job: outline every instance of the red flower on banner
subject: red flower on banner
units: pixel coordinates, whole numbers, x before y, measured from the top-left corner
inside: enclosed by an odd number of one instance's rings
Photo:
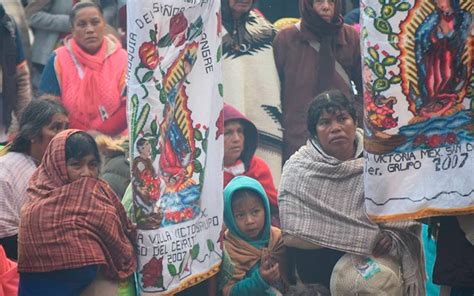
[[[443,142],[443,137],[442,137],[439,135],[434,135],[430,137],[429,138],[427,143],[430,148],[434,148],[440,146]]]
[[[159,260],[155,257],[153,257],[149,262],[144,265],[142,271],[139,272],[143,274],[142,279],[143,286],[144,288],[151,287],[161,287],[162,285],[162,280],[160,285],[159,286],[160,280],[161,277],[162,279],[163,263],[163,258],[162,256]]]
[[[139,55],[141,63],[147,68],[152,70],[156,68],[158,64],[159,60],[158,50],[156,46],[153,42],[145,42],[140,46],[139,51]]]
[[[181,46],[185,42],[186,38],[185,33],[188,26],[188,22],[182,11],[178,14],[173,16],[170,21],[170,37],[174,45],[177,47]]]
[[[447,134],[446,138],[446,142],[449,144],[453,144],[457,142],[457,135],[455,133],[451,132]]]
[[[150,171],[148,170],[144,170],[140,175],[140,179],[143,183],[143,185],[146,189],[151,199],[156,200],[158,200],[160,196],[160,182],[159,178],[154,177]]]
[[[414,139],[413,143],[415,146],[419,146],[425,144],[426,140],[427,142],[427,137],[425,135],[421,134],[419,135]]]
[[[382,119],[382,127],[386,129],[389,129],[397,126],[397,122],[394,118],[390,117],[386,117]]]
[[[219,136],[223,134],[224,128],[224,122],[223,113],[223,109],[222,109],[216,122],[217,132],[216,130],[216,135],[215,139],[217,140],[219,137]]]

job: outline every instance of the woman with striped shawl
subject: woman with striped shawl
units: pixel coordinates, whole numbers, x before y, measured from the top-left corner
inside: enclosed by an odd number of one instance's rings
[[[362,157],[363,131],[357,128],[355,110],[350,101],[339,91],[328,91],[317,96],[310,105],[308,112],[307,127],[311,136],[306,145],[301,147],[287,162],[284,167],[279,194],[280,217],[284,241],[295,264],[299,276],[303,283],[319,283],[328,287],[338,283],[338,279],[331,275],[335,265],[342,256],[347,253],[358,258],[363,258],[380,265],[384,265],[376,258],[381,257],[396,263],[400,266],[399,295],[424,295],[424,279],[423,256],[420,238],[420,224],[412,222],[388,223],[378,224],[371,221],[365,212],[363,175],[364,161]],[[342,294],[338,292],[332,291],[334,295]]]

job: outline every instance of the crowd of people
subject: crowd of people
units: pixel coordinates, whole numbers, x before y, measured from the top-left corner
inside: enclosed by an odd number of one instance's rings
[[[358,28],[343,22],[343,0],[258,1],[254,0],[221,0],[223,34],[222,61],[224,91],[224,186],[222,195],[224,206],[224,262],[219,275],[180,293],[186,295],[427,295],[425,261],[421,231],[422,223],[417,221],[378,223],[371,221],[365,212],[363,175],[362,82],[360,42]],[[144,140],[136,143],[142,161],[131,166],[129,162],[126,111],[126,80],[127,52],[123,49],[124,3],[117,1],[7,0],[0,4],[0,150],[0,295],[119,295],[119,283],[132,282],[137,265],[135,253],[136,227],[131,221],[132,189],[139,190],[130,181],[130,171],[149,166],[150,143]],[[433,220],[438,237],[438,251],[433,282],[447,287],[443,295],[474,295],[474,220],[470,215],[462,217],[444,217]],[[271,23],[282,16],[297,18]],[[148,193],[139,191],[145,202]],[[127,295],[136,295],[132,288]]]

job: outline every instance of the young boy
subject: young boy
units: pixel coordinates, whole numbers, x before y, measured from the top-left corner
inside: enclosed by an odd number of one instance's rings
[[[286,290],[286,275],[285,252],[280,229],[271,226],[269,202],[264,189],[260,183],[254,179],[244,176],[237,176],[224,188],[224,220],[227,227],[224,238],[224,257],[220,277],[220,285],[224,296],[231,295],[280,295]]]

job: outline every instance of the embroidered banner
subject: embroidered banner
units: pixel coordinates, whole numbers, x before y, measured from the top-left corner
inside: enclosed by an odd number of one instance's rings
[[[474,212],[474,85],[473,66],[474,44],[472,18],[474,10],[474,2],[470,0],[366,0],[362,5],[362,24],[361,39],[364,65],[365,141],[366,157],[365,180],[367,214],[376,220],[387,220],[410,219],[438,215],[449,215]]]
[[[127,4],[128,22],[128,115],[130,124],[132,184],[135,217],[138,227],[138,284],[145,295],[155,295],[175,293],[208,278],[217,272],[222,257],[222,243],[219,239],[223,222],[222,173],[223,143],[222,92],[220,59],[221,55],[221,25],[219,0],[129,0]]]

